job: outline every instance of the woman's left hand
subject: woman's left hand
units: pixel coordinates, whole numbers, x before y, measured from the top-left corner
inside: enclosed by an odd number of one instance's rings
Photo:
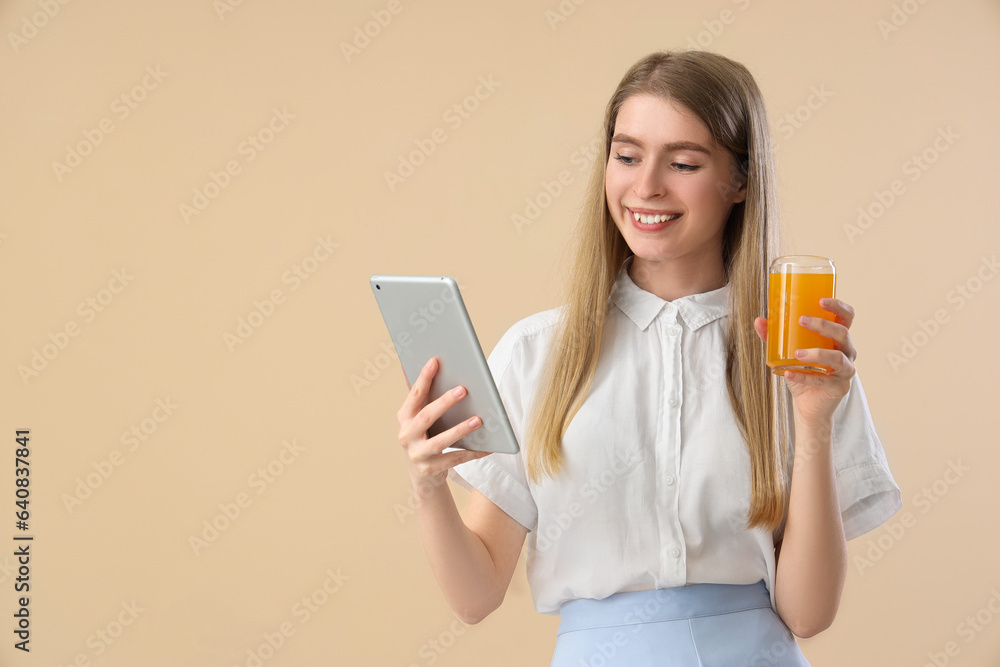
[[[851,306],[839,299],[822,298],[819,303],[821,308],[836,315],[834,321],[805,316],[800,325],[833,341],[835,349],[831,350],[811,348],[796,351],[796,358],[804,362],[815,362],[833,368],[827,375],[796,372],[786,372],[783,376],[793,400],[795,414],[809,423],[818,425],[829,423],[839,403],[849,390],[851,379],[856,372],[854,361],[858,354],[850,336],[849,329],[854,320],[855,312]],[[767,338],[767,319],[759,316],[754,323],[755,331],[764,342]]]

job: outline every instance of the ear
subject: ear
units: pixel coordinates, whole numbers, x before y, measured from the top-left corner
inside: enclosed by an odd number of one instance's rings
[[[728,201],[732,204],[744,202],[747,195],[747,189],[746,180],[739,179],[732,173],[728,182],[720,181],[716,184],[719,194],[723,201]]]
[[[737,158],[730,153],[730,177],[732,185],[730,191],[733,203],[741,203],[745,201],[747,195],[748,171],[748,165],[746,161],[740,161],[738,167],[736,163]],[[738,184],[738,189],[734,186]]]
[[[746,200],[747,192],[747,186],[746,182],[743,182],[740,188],[733,193],[733,203],[741,203]]]

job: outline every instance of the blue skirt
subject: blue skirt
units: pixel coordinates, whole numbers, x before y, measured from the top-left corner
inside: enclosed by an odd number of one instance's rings
[[[563,603],[552,667],[651,667],[682,666],[797,667],[809,665],[791,633],[771,607],[769,593],[763,580],[751,585],[700,584],[674,588],[618,593],[601,600],[575,599]]]

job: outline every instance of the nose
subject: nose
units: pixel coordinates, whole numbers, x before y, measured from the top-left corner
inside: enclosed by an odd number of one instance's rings
[[[666,193],[665,180],[660,170],[653,161],[649,161],[639,167],[633,186],[633,190],[636,196],[641,199],[653,199]]]

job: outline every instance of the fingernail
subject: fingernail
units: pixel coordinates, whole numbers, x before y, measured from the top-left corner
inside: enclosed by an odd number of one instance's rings
[[[804,315],[800,317],[799,322],[802,325],[808,324],[811,319],[809,316]]]
[[[465,390],[464,387],[457,387],[457,388],[453,390],[453,395],[456,397],[461,397],[464,393]]]
[[[805,350],[801,349],[797,349],[795,352],[795,356],[798,358],[805,356]]]
[[[469,422],[470,426],[474,428],[479,426],[481,423],[481,419],[478,417],[473,417]]]

